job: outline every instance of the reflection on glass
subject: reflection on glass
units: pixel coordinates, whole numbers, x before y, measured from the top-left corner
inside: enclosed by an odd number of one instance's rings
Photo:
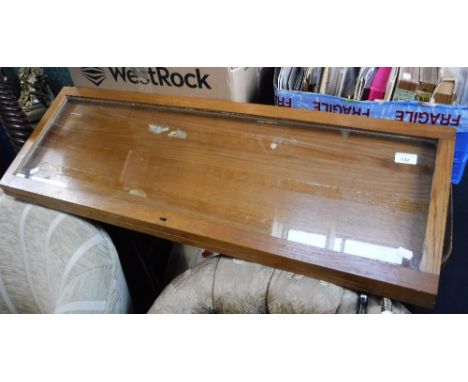
[[[396,248],[395,247],[349,239],[344,239],[317,233],[312,233],[294,229],[287,230],[287,239],[291,241],[308,245],[319,248],[329,248],[336,252],[368,258],[396,264],[403,264],[404,259],[411,260],[413,252],[402,247]]]
[[[336,252],[343,252],[343,239],[339,238],[334,238],[334,240],[332,250],[334,250]]]
[[[412,252],[405,249],[396,248],[354,240],[347,239],[345,242],[344,250],[343,252],[348,254],[374,259],[379,260],[396,264],[401,264],[406,257],[407,256],[406,252],[410,252],[409,260],[412,256]]]
[[[320,248],[325,248],[327,239],[326,235],[319,234],[302,231],[298,230],[291,229],[288,230],[287,239],[291,241],[314,246]]]

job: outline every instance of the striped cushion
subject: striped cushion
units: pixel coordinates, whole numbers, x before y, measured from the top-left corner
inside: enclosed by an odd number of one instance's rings
[[[62,213],[35,205],[23,203],[5,195],[0,189],[0,313],[125,313],[129,310],[130,301],[127,287],[116,250],[107,234],[87,221]]]

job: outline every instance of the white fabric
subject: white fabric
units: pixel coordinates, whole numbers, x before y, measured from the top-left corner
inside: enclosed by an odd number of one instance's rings
[[[25,227],[25,222],[28,214],[32,207],[32,205],[26,205],[21,215],[21,218],[19,228],[20,242],[22,251],[22,255],[24,260],[24,265],[28,283],[29,288],[33,297],[39,313],[43,313],[44,309],[40,307],[36,293],[36,292],[31,279],[31,274],[29,266],[29,258],[28,260],[29,255],[26,249],[25,239],[24,235]]]
[[[129,294],[116,249],[107,234],[102,230],[82,219],[38,206],[21,202],[5,195],[0,189],[0,313],[127,313],[130,307]]]
[[[106,306],[106,301],[77,301],[70,303],[57,307],[54,313],[67,313],[86,312],[90,312],[94,311],[100,313],[104,313]]]
[[[89,239],[85,242],[74,252],[72,256],[69,260],[64,270],[61,281],[59,290],[63,290],[66,284],[66,281],[71,271],[76,263],[78,262],[82,255],[86,253],[89,249],[103,241],[103,236],[96,232],[96,235]]]
[[[17,311],[10,298],[4,284],[0,274],[0,296],[2,297],[8,308],[10,313],[16,314],[18,312]]]

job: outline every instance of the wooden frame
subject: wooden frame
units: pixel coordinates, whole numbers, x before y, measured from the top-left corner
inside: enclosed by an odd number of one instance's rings
[[[231,256],[323,279],[353,289],[380,295],[423,306],[433,306],[436,297],[441,263],[451,180],[451,170],[455,138],[455,129],[336,114],[249,104],[241,104],[222,101],[159,96],[151,94],[90,89],[64,88],[51,106],[2,179],[0,185],[8,194],[52,208],[176,241],[198,246]],[[262,238],[252,233],[216,225],[186,216],[173,216],[167,221],[155,217],[164,216],[166,211],[154,211],[136,210],[133,204],[125,200],[116,200],[107,195],[89,194],[77,191],[57,193],[56,186],[37,182],[14,175],[32,154],[47,132],[51,122],[70,96],[76,97],[139,103],[153,105],[201,110],[212,110],[227,115],[242,115],[272,118],[279,121],[309,122],[321,125],[376,132],[393,135],[432,139],[437,141],[437,152],[420,269],[407,268],[359,257],[347,258],[329,250],[312,248],[303,244],[283,241],[274,237]]]

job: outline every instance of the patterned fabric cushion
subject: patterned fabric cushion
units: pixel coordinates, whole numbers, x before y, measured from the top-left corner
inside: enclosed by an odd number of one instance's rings
[[[358,293],[324,281],[249,262],[222,256],[204,258],[200,255],[203,251],[194,247],[175,244],[171,256],[179,258],[169,263],[177,265],[176,269],[169,270],[168,274],[177,274],[184,271],[184,263],[186,271],[174,279],[158,297],[148,313],[356,313],[357,307]],[[402,304],[374,296],[369,296],[367,313],[410,313]]]
[[[0,189],[0,313],[126,313],[130,306],[129,294],[116,249],[105,232],[86,221],[63,213],[19,201],[6,195]]]

